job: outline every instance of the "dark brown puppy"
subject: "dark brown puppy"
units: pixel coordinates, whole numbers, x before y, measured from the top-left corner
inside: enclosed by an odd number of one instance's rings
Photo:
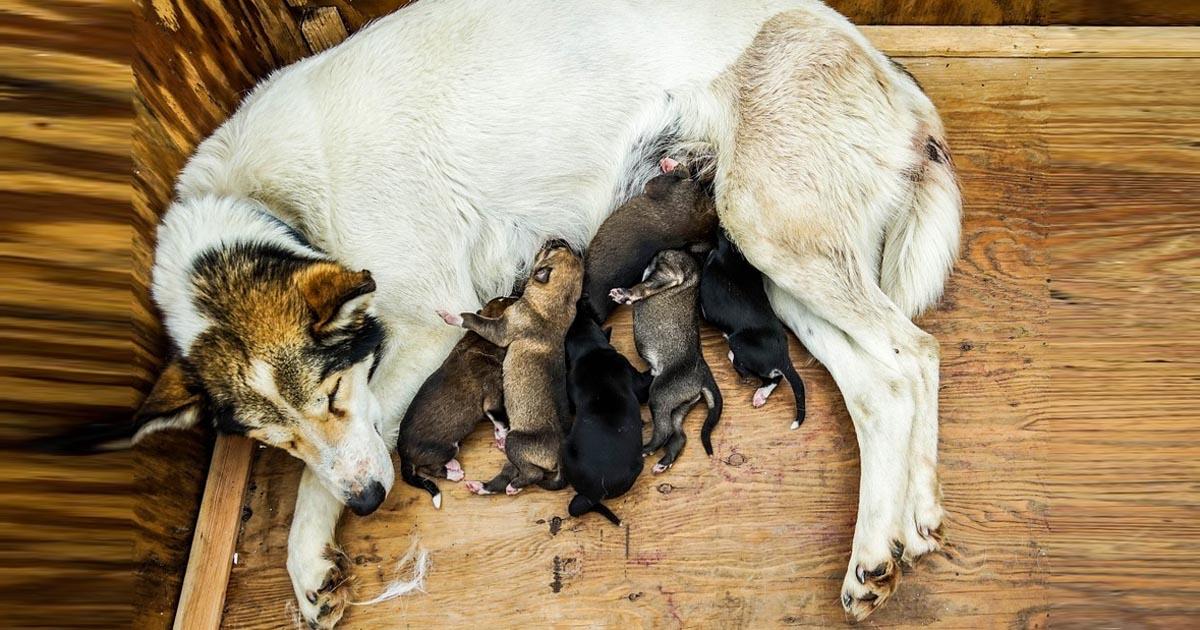
[[[566,387],[564,337],[574,317],[581,290],[583,268],[581,259],[562,243],[550,243],[539,252],[522,296],[498,318],[490,319],[469,312],[456,316],[440,310],[439,315],[449,324],[463,326],[498,346],[508,347],[503,366],[504,399],[510,425],[505,447],[509,462],[497,476],[487,483],[468,481],[466,486],[478,495],[504,491],[511,496],[532,483],[547,489],[560,489],[566,485],[560,464],[561,442],[570,425]]]
[[[494,423],[497,446],[503,449],[507,423],[503,407],[502,365],[506,351],[472,332],[468,332],[455,346],[444,362],[426,381],[417,392],[400,425],[397,449],[401,461],[400,472],[405,482],[430,493],[435,508],[440,508],[442,496],[438,487],[431,477],[443,477],[455,482],[461,480],[465,473],[456,458],[460,443],[481,420],[488,419]],[[500,297],[489,301],[479,313],[482,317],[497,318],[517,299],[513,297]]]
[[[684,248],[696,243],[711,243],[715,237],[718,219],[713,198],[699,181],[692,179],[688,169],[668,157],[660,161],[660,169],[665,172],[646,183],[643,195],[633,198],[618,208],[604,221],[589,245],[585,257],[584,293],[599,321],[603,322],[615,307],[608,297],[609,290],[615,287],[628,287],[640,280],[643,272],[660,250]]]

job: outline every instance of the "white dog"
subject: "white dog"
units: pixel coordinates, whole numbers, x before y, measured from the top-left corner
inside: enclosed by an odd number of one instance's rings
[[[863,463],[858,522],[842,597],[846,609],[861,619],[892,594],[899,577],[896,558],[911,559],[937,548],[941,516],[936,475],[938,353],[936,342],[908,320],[938,298],[958,247],[960,201],[939,118],[914,81],[874,48],[842,17],[813,0],[668,0],[608,2],[425,0],[373,24],[339,46],[282,70],[263,81],[229,120],[200,146],[178,179],[178,195],[160,226],[152,290],[177,353],[138,415],[137,439],[149,432],[211,418],[217,427],[284,448],[306,462],[289,543],[288,566],[302,613],[314,628],[334,625],[345,607],[332,533],[344,504],[363,515],[380,505],[394,478],[389,453],[407,403],[461,334],[437,319],[436,306],[467,312],[508,291],[543,242],[554,237],[584,248],[606,215],[650,178],[663,154],[701,147],[717,154],[716,188],[721,221],[751,262],[763,271],[777,312],[840,384],[858,434]]]

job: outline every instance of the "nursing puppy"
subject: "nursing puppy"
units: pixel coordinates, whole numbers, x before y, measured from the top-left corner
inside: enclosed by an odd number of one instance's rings
[[[581,259],[562,243],[549,243],[538,253],[522,296],[497,318],[489,318],[467,312],[456,316],[444,311],[437,311],[446,323],[463,327],[508,350],[503,363],[503,392],[509,424],[505,450],[509,461],[498,475],[486,483],[467,481],[466,486],[477,495],[503,491],[512,496],[533,483],[547,489],[559,489],[565,486],[560,463],[561,442],[570,422],[566,392],[564,337],[575,315],[576,303],[580,296],[583,268]]]
[[[489,419],[494,423],[497,446],[503,449],[507,423],[503,407],[503,389],[502,366],[506,350],[489,342],[474,332],[468,332],[455,346],[444,362],[421,386],[409,407],[400,426],[397,449],[401,462],[400,471],[405,482],[430,493],[435,508],[440,508],[442,499],[440,491],[431,477],[443,477],[456,482],[464,478],[464,472],[456,457],[460,444],[480,420]],[[489,318],[499,317],[517,298],[500,296],[487,303],[479,314]]]
[[[761,273],[750,264],[722,230],[718,230],[717,247],[708,254],[700,280],[700,301],[703,318],[724,333],[730,349],[729,359],[742,378],[757,377],[762,384],[754,395],[752,403],[755,408],[763,406],[782,377],[787,379],[795,397],[796,413],[790,429],[797,429],[805,418],[804,386],[789,357],[786,333],[770,304],[764,288]]]
[[[701,183],[692,178],[688,168],[669,158],[660,160],[661,173],[646,184],[643,195],[635,197],[619,207],[604,221],[591,241],[585,255],[584,292],[592,309],[600,321],[604,321],[615,307],[607,298],[610,288],[628,286],[638,281],[643,271],[658,252],[667,249],[679,249],[698,242],[711,242],[718,220],[713,199]]]
[[[620,496],[629,490],[643,469],[640,404],[646,401],[652,376],[637,372],[625,357],[609,344],[610,329],[602,331],[584,299],[580,301],[580,311],[567,335],[565,345],[568,367],[568,395],[574,411],[574,422],[563,447],[562,462],[565,477],[577,493],[568,506],[570,515],[577,517],[589,512],[597,512],[618,526],[621,520],[601,502]]]
[[[652,470],[656,473],[663,472],[674,463],[687,440],[681,425],[689,410],[703,397],[709,409],[701,433],[702,442],[707,453],[712,455],[711,432],[721,417],[722,397],[709,368],[702,355],[699,338],[700,320],[697,301],[700,267],[691,254],[678,250],[666,250],[655,256],[641,283],[628,289],[614,288],[609,295],[615,302],[634,305],[634,331],[637,350],[650,366],[654,380],[650,388],[649,399],[653,422],[653,436],[642,451],[646,455],[664,447],[664,455]]]

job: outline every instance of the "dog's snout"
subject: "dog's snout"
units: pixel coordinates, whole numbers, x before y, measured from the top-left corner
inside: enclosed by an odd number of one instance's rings
[[[365,516],[374,512],[380,505],[386,496],[386,491],[382,483],[376,481],[372,481],[364,487],[360,493],[354,495],[350,495],[346,503],[347,507],[358,516]]]

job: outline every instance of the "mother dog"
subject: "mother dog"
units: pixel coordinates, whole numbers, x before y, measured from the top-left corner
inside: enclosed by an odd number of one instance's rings
[[[228,121],[200,146],[178,179],[177,194],[159,229],[152,288],[176,354],[140,411],[134,441],[152,431],[205,421],[285,449],[306,463],[289,540],[288,566],[301,612],[313,627],[332,626],[344,609],[332,532],[344,505],[359,515],[375,511],[394,482],[389,450],[407,403],[462,333],[437,319],[435,307],[472,312],[489,297],[508,293],[541,243],[558,237],[582,249],[609,211],[642,187],[662,155],[700,148],[716,152],[718,212],[732,239],[764,274],[774,309],[839,382],[856,429],[863,461],[858,518],[841,604],[862,619],[895,590],[899,564],[938,548],[941,517],[936,473],[938,344],[908,319],[938,299],[958,246],[960,200],[940,121],[915,82],[874,48],[840,15],[810,0],[666,0],[607,2],[424,0],[367,28],[340,46],[279,71],[262,82]]]

